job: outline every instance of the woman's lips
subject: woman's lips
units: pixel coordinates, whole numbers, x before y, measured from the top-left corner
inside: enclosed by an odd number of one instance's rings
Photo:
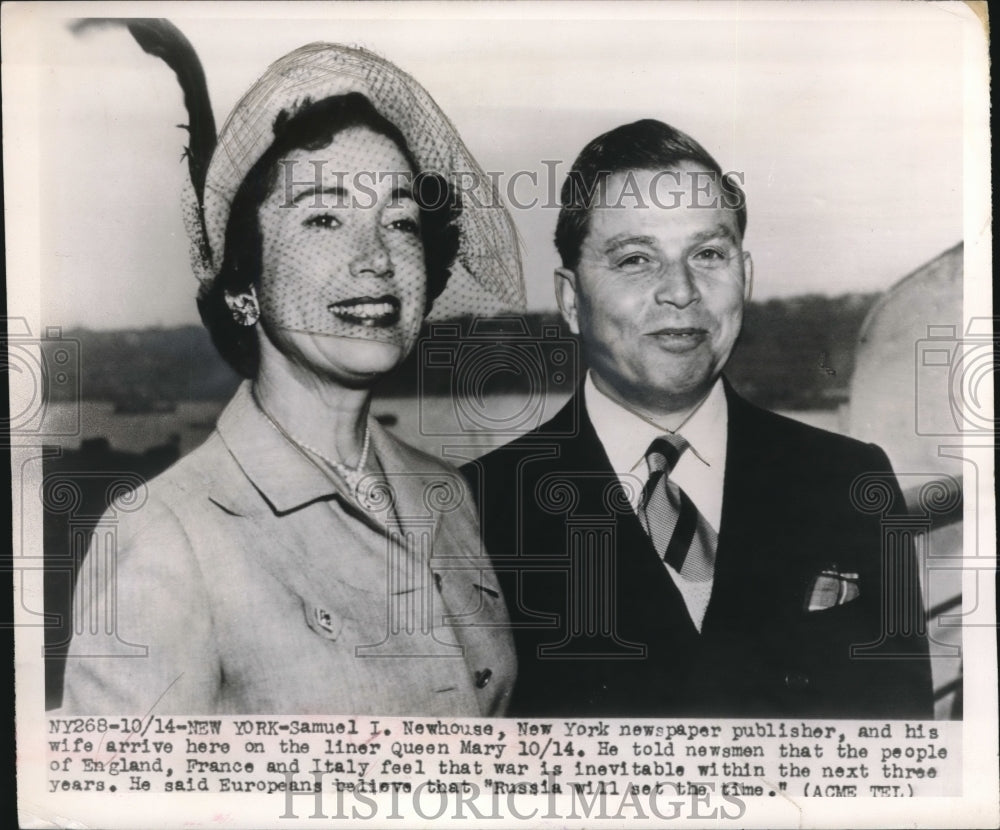
[[[684,352],[695,349],[703,343],[708,337],[708,331],[702,328],[690,327],[665,327],[647,333],[647,336],[653,337],[662,348],[674,352]]]
[[[326,307],[334,316],[343,321],[351,324],[369,327],[389,327],[399,322],[401,305],[399,300],[395,297],[390,295],[375,297],[363,296],[331,303]]]

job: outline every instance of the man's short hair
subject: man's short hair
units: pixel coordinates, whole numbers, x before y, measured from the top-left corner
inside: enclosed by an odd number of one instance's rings
[[[579,262],[582,244],[589,231],[590,217],[602,183],[613,174],[631,170],[664,170],[675,168],[684,162],[693,162],[717,175],[725,196],[725,204],[736,211],[736,218],[741,237],[746,230],[747,216],[745,194],[733,175],[724,173],[714,158],[693,138],[669,125],[655,119],[645,119],[620,126],[593,139],[579,154],[561,188],[561,206],[555,234],[555,243],[564,268],[575,269]]]

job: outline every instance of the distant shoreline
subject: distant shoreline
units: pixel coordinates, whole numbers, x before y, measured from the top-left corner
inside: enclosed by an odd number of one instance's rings
[[[79,405],[63,402],[50,403],[47,408],[44,433],[47,445],[62,448],[64,452],[78,452],[83,441],[106,438],[108,451],[141,453],[153,448],[176,445],[183,456],[202,443],[212,431],[226,401],[178,401],[172,412],[132,413],[115,413],[115,401],[82,401]],[[376,417],[389,416],[387,426],[403,440],[425,451],[441,456],[443,445],[460,443],[480,453],[513,439],[513,431],[497,434],[484,430],[464,430],[456,424],[455,401],[445,396],[427,397],[421,403],[414,396],[382,396],[373,401],[372,412]],[[836,432],[841,431],[838,408],[795,411],[781,410],[781,414],[814,426]],[[485,402],[498,414],[523,410],[523,399],[515,396],[498,396]],[[566,399],[563,395],[545,402],[544,408],[538,410],[533,421],[516,424],[523,431],[552,416]]]
[[[482,319],[460,318],[427,325],[416,347],[404,363],[381,383],[378,392],[388,397],[444,397],[464,394],[489,395],[536,393],[567,395],[578,385],[583,369],[577,341],[556,312],[533,312],[525,315]],[[847,400],[858,335],[866,315],[880,295],[874,294],[806,295],[751,303],[746,307],[742,333],[726,374],[744,396],[765,408],[798,411],[836,408]],[[119,331],[59,330],[59,335],[40,341],[51,368],[47,392],[51,401],[114,401],[124,408],[169,409],[179,401],[221,403],[230,398],[241,380],[218,356],[206,331],[197,325],[176,328]],[[69,352],[71,359],[57,366],[55,356]]]

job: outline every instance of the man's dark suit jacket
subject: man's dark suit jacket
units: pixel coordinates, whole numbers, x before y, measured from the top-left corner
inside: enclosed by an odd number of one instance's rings
[[[509,605],[520,667],[510,715],[932,718],[932,690],[919,589],[910,539],[891,523],[906,511],[887,457],[880,449],[761,410],[739,397],[727,383],[728,439],[722,514],[713,590],[700,633],[694,628],[679,594],[632,510],[584,408],[581,390],[551,422],[463,468],[479,500],[484,538]],[[807,610],[816,581],[835,587],[857,575],[858,597],[822,610]]]

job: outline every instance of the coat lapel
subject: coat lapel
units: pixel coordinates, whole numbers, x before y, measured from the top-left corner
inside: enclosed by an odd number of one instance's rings
[[[615,602],[617,619],[616,632],[630,642],[641,644],[650,658],[673,646],[698,636],[679,591],[667,573],[633,510],[586,411],[581,388],[552,423],[556,428],[565,427],[564,435],[570,432],[570,425],[575,422],[578,427],[576,434],[560,442],[559,470],[576,483],[580,500],[575,512],[579,516],[609,517],[614,523]]]
[[[365,478],[365,485],[372,485],[372,507],[368,510],[355,502],[343,481],[324,472],[284,436],[280,434],[254,402],[250,383],[245,381],[219,419],[217,432],[247,479],[241,483],[227,482],[206,496],[225,511],[267,525],[276,515],[285,517],[284,533],[263,563],[301,596],[310,597],[320,588],[307,577],[321,567],[321,574],[370,594],[410,592],[426,578],[425,552],[430,551],[442,512],[430,509],[424,495],[446,484],[429,473],[425,458],[394,441],[373,418],[370,424],[373,446],[383,471]],[[316,511],[341,510],[359,524],[344,526],[343,537],[329,540],[330,554],[323,563],[309,562],[303,551],[316,550],[315,539],[306,538],[316,532]],[[385,549],[385,556],[355,556],[356,552],[379,548]],[[373,535],[385,541],[372,543]]]
[[[791,575],[786,566],[790,524],[796,505],[795,480],[780,454],[780,444],[776,445],[761,411],[741,398],[724,378],[728,410],[728,431],[722,514],[717,551],[713,590],[703,625],[703,632],[709,633],[740,626],[745,619],[759,621],[762,617],[780,614],[782,609],[783,585]]]

